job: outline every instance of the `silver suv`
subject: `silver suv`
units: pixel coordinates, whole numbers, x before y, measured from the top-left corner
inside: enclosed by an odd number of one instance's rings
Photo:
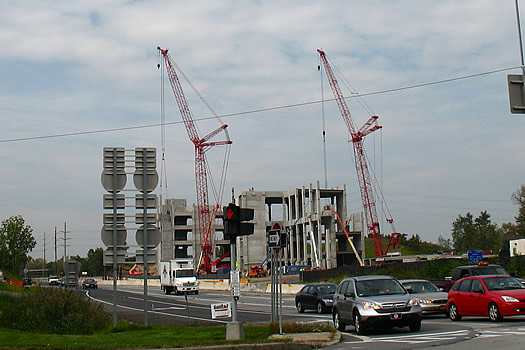
[[[390,276],[380,275],[371,275],[346,278],[339,283],[333,298],[333,321],[336,329],[344,331],[347,325],[353,324],[357,334],[364,334],[369,328],[382,329],[389,329],[393,327],[409,327],[411,331],[419,331],[421,327],[421,307],[417,299],[411,296],[399,281]]]

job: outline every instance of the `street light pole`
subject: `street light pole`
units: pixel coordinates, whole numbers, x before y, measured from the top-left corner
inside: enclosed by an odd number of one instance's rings
[[[519,5],[519,1],[515,0],[516,15],[517,21],[518,32],[520,51],[521,62],[522,74],[522,85],[523,83],[522,89],[523,101],[525,101],[525,64],[523,48],[521,29]]]

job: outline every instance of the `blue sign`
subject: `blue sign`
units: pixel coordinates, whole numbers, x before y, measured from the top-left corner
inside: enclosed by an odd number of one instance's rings
[[[483,251],[481,250],[468,250],[467,254],[468,256],[468,262],[471,263],[478,263],[482,261],[483,257]]]

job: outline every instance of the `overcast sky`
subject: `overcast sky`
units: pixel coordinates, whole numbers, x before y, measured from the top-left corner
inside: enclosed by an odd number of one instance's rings
[[[325,181],[322,138],[323,106],[319,101],[333,98],[324,73],[318,71],[319,58],[316,49],[323,48],[332,64],[353,87],[350,91],[340,81],[344,95],[361,94],[369,110],[362,108],[355,98],[347,100],[357,128],[375,113],[384,129],[367,137],[364,144],[398,231],[436,242],[439,235],[450,239],[452,221],[470,211],[475,217],[486,209],[495,223],[513,222],[518,209],[510,197],[525,181],[525,117],[509,113],[507,74],[522,74],[514,0],[276,1],[0,1],[0,220],[20,214],[33,229],[38,244],[31,256],[42,257],[46,233],[46,259],[53,259],[53,230],[63,231],[67,221],[68,254],[85,256],[89,249],[103,246],[101,239],[103,189],[100,179],[103,147],[116,146],[131,149],[144,146],[162,148],[160,127],[128,128],[161,123],[161,74],[157,46],[169,49],[169,53],[226,124],[233,142],[223,205],[227,204],[233,187],[236,193],[247,190],[285,190]],[[165,135],[167,187],[155,191],[165,197],[187,199],[189,205],[195,202],[194,153],[172,93],[165,80]],[[349,213],[361,210],[349,134],[334,101],[324,102],[328,187],[347,186]],[[206,119],[211,115],[189,88],[183,85],[195,119]],[[217,120],[197,121],[202,136],[219,126]],[[222,158],[222,148],[208,152],[211,165]],[[135,232],[128,232],[128,243],[135,244]],[[382,232],[392,232],[387,225]]]

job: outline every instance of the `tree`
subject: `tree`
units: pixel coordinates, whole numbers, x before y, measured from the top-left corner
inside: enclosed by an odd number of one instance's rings
[[[443,236],[439,235],[437,242],[438,245],[442,247],[446,250],[452,250],[453,248],[453,244],[450,238],[449,239],[445,239]]]
[[[490,216],[486,211],[482,211],[480,216],[474,219],[471,213],[467,213],[464,217],[460,215],[453,223],[452,236],[454,248],[459,251],[464,252],[468,250],[493,250],[498,251],[501,246],[500,237],[497,225],[491,223]]]
[[[0,258],[1,264],[4,269],[10,268],[14,273],[20,273],[22,268],[30,258],[28,254],[36,245],[36,241],[32,234],[33,230],[29,225],[26,225],[24,219],[20,216],[13,216],[1,222],[0,231],[0,250],[1,254]]]
[[[516,221],[517,233],[520,237],[525,237],[525,185],[522,185],[521,188],[512,194],[511,198],[515,205],[519,205],[518,215],[515,217]]]

